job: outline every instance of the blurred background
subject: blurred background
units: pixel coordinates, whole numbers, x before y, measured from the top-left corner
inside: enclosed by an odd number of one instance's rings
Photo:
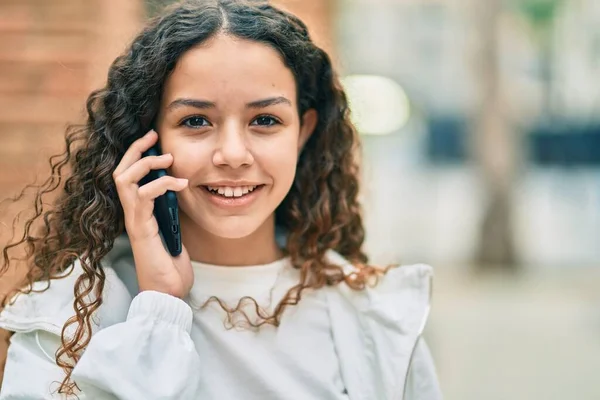
[[[505,399],[600,399],[600,290],[600,94],[600,0],[276,0],[307,22],[315,40],[331,54],[350,97],[354,120],[363,138],[363,198],[367,228],[367,250],[374,264],[427,262],[435,267],[436,275],[432,314],[425,334],[434,355],[446,400]],[[44,179],[48,155],[60,152],[66,124],[81,121],[86,94],[103,84],[108,66],[147,19],[170,1],[113,0],[0,0],[0,197],[15,195],[25,182]],[[0,239],[10,237],[10,215],[3,214]]]

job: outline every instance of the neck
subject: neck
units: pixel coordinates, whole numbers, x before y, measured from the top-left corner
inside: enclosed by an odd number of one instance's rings
[[[231,239],[217,236],[188,221],[181,221],[181,229],[182,241],[190,256],[191,260],[209,264],[231,266],[241,266],[260,265],[273,262],[282,258],[284,253],[278,246],[275,239],[275,228],[274,217],[268,219],[255,231],[246,237]]]

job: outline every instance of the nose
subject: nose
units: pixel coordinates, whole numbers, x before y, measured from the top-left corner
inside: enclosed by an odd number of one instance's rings
[[[213,155],[213,163],[217,166],[228,166],[235,169],[244,166],[250,166],[254,161],[252,154],[249,150],[246,136],[244,130],[231,124],[228,126],[224,126],[220,132],[216,149]]]

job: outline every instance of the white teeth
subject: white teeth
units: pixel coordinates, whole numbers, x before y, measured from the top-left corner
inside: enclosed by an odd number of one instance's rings
[[[228,187],[224,186],[220,187],[208,186],[207,187],[211,192],[215,192],[225,197],[240,197],[255,190],[257,186],[248,186]]]

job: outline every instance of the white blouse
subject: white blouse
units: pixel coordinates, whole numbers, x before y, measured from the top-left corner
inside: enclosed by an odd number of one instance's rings
[[[407,266],[390,271],[376,287],[356,291],[342,284],[304,292],[298,305],[289,307],[284,313],[279,328],[267,325],[257,329],[225,329],[223,311],[215,302],[201,307],[210,296],[218,296],[229,307],[235,307],[240,297],[251,296],[269,312],[288,290],[299,281],[299,272],[291,267],[289,259],[254,267],[223,267],[194,263],[195,281],[188,299],[183,300],[155,291],[138,292],[130,244],[118,241],[103,266],[106,276],[102,304],[91,320],[92,338],[73,371],[72,377],[81,390],[76,398],[83,400],[152,400],[156,399],[191,400],[285,399],[410,400],[440,400],[441,396],[432,358],[421,336],[429,309],[432,269],[425,265]],[[0,400],[65,399],[55,391],[65,375],[53,357],[61,342],[60,335],[66,321],[73,316],[73,286],[83,270],[77,261],[65,277],[53,281],[47,291],[45,282],[36,282],[33,289],[42,291],[19,296],[0,313],[0,328],[15,332],[11,338]],[[335,252],[328,251],[327,259],[349,270],[353,267]],[[251,304],[243,307],[251,318],[256,315]],[[65,335],[72,335],[75,327],[71,325]]]

